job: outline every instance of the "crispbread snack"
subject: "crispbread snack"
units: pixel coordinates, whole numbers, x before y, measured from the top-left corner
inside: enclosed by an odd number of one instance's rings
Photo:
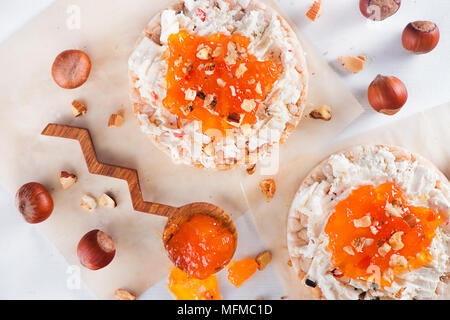
[[[129,61],[130,95],[135,113],[142,131],[146,133],[159,148],[169,154],[174,162],[205,168],[219,170],[229,169],[238,164],[253,164],[272,153],[274,146],[285,141],[288,135],[297,125],[304,109],[307,90],[307,71],[304,53],[296,36],[286,21],[274,10],[257,1],[251,0],[185,0],[176,4],[154,17],[147,26],[138,41],[137,46]],[[163,104],[166,93],[167,55],[167,37],[184,29],[193,35],[206,36],[217,33],[230,35],[241,34],[251,39],[248,53],[254,55],[259,59],[273,59],[282,70],[281,75],[271,90],[255,109],[257,120],[253,127],[235,126],[222,139],[203,133],[196,119],[185,120],[170,112]],[[199,9],[204,16],[198,17]]]
[[[429,161],[420,156],[398,147],[379,145],[367,145],[354,147],[346,151],[334,154],[314,168],[301,184],[290,209],[287,228],[287,242],[292,263],[300,279],[309,287],[316,298],[329,299],[437,299],[448,298],[450,266],[450,229],[448,221],[450,206],[450,185],[448,179]],[[414,206],[430,208],[442,213],[446,221],[439,226],[429,248],[432,258],[430,262],[419,268],[396,275],[390,286],[377,286],[371,281],[352,279],[339,273],[332,262],[332,254],[328,246],[330,240],[325,228],[338,203],[347,198],[355,188],[366,186],[376,187],[389,182],[396,183]],[[378,248],[382,245],[377,243]]]

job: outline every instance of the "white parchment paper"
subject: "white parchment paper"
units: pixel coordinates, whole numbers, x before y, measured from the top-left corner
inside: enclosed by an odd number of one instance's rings
[[[241,190],[240,184],[252,184],[253,179],[241,168],[226,172],[213,172],[172,164],[169,158],[156,149],[139,129],[132,113],[128,97],[127,61],[137,38],[151,17],[168,5],[170,1],[142,0],[82,0],[76,1],[60,0],[0,47],[0,67],[4,76],[0,78],[0,180],[11,192],[11,197],[20,185],[32,181],[42,182],[51,191],[56,208],[48,220],[37,226],[55,245],[71,265],[79,266],[76,250],[77,243],[83,234],[95,228],[101,229],[113,236],[117,249],[116,257],[108,267],[97,271],[81,269],[83,279],[98,298],[113,298],[114,289],[126,287],[139,294],[165,276],[171,266],[165,254],[160,238],[165,222],[163,218],[133,212],[126,182],[89,174],[77,141],[41,136],[40,132],[50,122],[84,127],[90,130],[100,161],[138,169],[144,199],[176,206],[196,201],[208,201],[220,206],[235,219],[248,209],[248,204]],[[314,166],[307,155],[318,151],[362,112],[362,108],[329,67],[300,35],[307,57],[310,74],[309,108],[299,126],[279,152],[284,165],[293,163],[301,155],[301,166]],[[58,87],[51,78],[51,66],[58,53],[67,49],[81,49],[88,53],[93,64],[89,80],[79,89],[65,90]],[[104,192],[111,192],[120,204],[115,210],[100,208],[94,213],[88,213],[79,206],[82,195],[100,196]],[[333,106],[333,119],[329,122],[308,119],[307,115],[310,109],[325,103]],[[78,174],[79,180],[71,189],[63,191],[59,184],[58,176],[61,169]],[[125,124],[120,128],[107,128],[109,115],[120,109],[125,109]],[[88,114],[74,119],[69,106],[75,98],[87,104]],[[279,219],[283,219],[285,207],[279,207],[280,216],[270,217],[276,221],[265,220],[268,225],[278,226]]]

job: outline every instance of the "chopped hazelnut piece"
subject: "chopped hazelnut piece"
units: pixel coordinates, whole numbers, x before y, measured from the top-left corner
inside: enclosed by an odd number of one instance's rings
[[[365,237],[360,237],[354,239],[351,244],[355,249],[358,252],[362,252],[362,250],[366,245],[370,245],[373,243],[373,239],[363,238]]]
[[[320,119],[322,120],[327,121],[331,120],[332,117],[331,112],[331,108],[325,104],[317,109],[313,110],[310,114],[311,117],[315,119]]]
[[[89,211],[93,211],[97,206],[97,204],[96,199],[88,195],[84,195],[82,198],[81,207],[82,207]]]
[[[310,20],[314,21],[321,15],[322,9],[321,4],[321,0],[319,0],[314,2],[306,14],[306,15]]]
[[[197,91],[191,89],[187,89],[186,91],[185,89],[185,100],[190,101],[194,101],[197,94]]]
[[[386,215],[389,217],[395,216],[396,217],[400,217],[401,219],[402,215],[401,204],[400,204],[394,200],[392,203],[387,203],[385,207]]]
[[[226,83],[225,81],[219,78],[217,80],[217,85],[218,83],[219,87],[223,87],[221,88],[225,87]]]
[[[387,243],[384,243],[381,247],[378,248],[378,253],[381,254],[379,255],[383,257],[391,250],[391,246]]]
[[[193,66],[193,62],[191,60],[187,60],[184,64],[184,67],[182,69],[183,73],[187,75],[188,74],[192,71]]]
[[[247,67],[246,69],[245,63],[240,63],[238,67],[235,74],[237,78],[241,78],[247,70]]]
[[[202,91],[198,91],[196,95],[198,97],[203,100],[207,99],[206,98],[206,94]]]
[[[353,223],[355,227],[356,228],[365,228],[370,226],[371,224],[371,219],[370,215],[367,215],[359,219],[355,219],[354,218]]]
[[[179,57],[179,58],[174,61],[174,65],[177,67],[179,67],[181,64],[183,60],[182,56]]]
[[[270,251],[266,251],[259,253],[255,259],[258,265],[258,269],[260,270],[264,270],[266,266],[270,263],[272,259],[272,255]]]
[[[215,96],[211,95],[207,95],[206,99],[205,100],[205,104],[204,102],[205,107],[212,109],[214,111],[217,104],[217,98]]]
[[[84,104],[77,100],[74,100],[72,103],[72,112],[74,116],[74,117],[78,117],[82,115],[86,114],[87,110],[87,108]]]
[[[110,117],[108,124],[108,127],[115,127],[117,128],[122,126],[124,122],[124,118],[122,115],[116,114],[112,114]]]
[[[250,124],[246,123],[247,124],[243,124],[241,127],[242,132],[245,137],[247,137],[251,136],[252,132],[252,128]]]
[[[394,279],[394,275],[395,276],[393,269],[389,268],[384,272],[383,273],[383,278],[387,280],[390,284]]]
[[[255,92],[260,95],[262,95],[261,83],[259,82],[258,82],[255,88]]]
[[[346,253],[350,255],[354,255],[354,251],[353,251],[352,247],[348,246],[344,246],[346,247],[343,247],[343,249]]]
[[[265,179],[259,183],[260,188],[265,197],[266,201],[266,202],[270,202],[272,199],[274,195],[276,190],[275,181],[272,179]]]
[[[115,208],[117,205],[115,200],[110,196],[105,193],[99,198],[99,201],[100,205],[101,205],[108,208]]]
[[[207,46],[199,47],[196,55],[196,57],[202,60],[208,60],[210,59],[212,54],[212,50],[211,48]]]
[[[232,125],[235,126],[240,126],[241,123],[243,118],[243,114],[237,113],[236,112],[229,114],[229,116],[227,118],[227,122]]]
[[[227,46],[227,53],[224,59],[224,62],[228,65],[232,65],[236,64],[238,55],[237,54],[237,47],[235,42],[229,42]]]
[[[374,226],[370,226],[370,230],[373,235],[376,235],[378,233],[378,229]]]
[[[402,295],[404,291],[405,289],[406,291],[406,287],[403,287],[401,288],[396,292],[395,297],[397,299],[401,299]],[[388,269],[391,270],[393,269]]]
[[[233,97],[236,96],[236,91],[234,87],[235,86],[230,86],[231,93]]]
[[[203,149],[206,155],[210,156],[214,156],[215,154],[215,150],[212,142],[208,144],[206,144],[203,148]]]
[[[356,74],[363,70],[366,61],[366,57],[362,55],[361,55],[357,57],[353,56],[342,56],[338,58],[338,60],[342,65],[345,68],[349,71]]]
[[[397,231],[399,232],[396,232],[391,236],[389,240],[389,244],[393,250],[401,250],[404,246],[404,245],[401,238],[403,234],[403,232],[401,231]]]
[[[241,105],[241,107],[244,111],[249,112],[251,112],[256,106],[256,102],[252,99],[244,99],[244,100]]]
[[[215,63],[207,63],[205,66],[205,74],[208,75],[213,75],[215,70]]]
[[[187,104],[181,107],[181,109],[184,115],[188,115],[189,113],[193,111],[193,107],[192,103],[188,103],[190,104]]]
[[[405,215],[407,216],[403,217],[403,220],[407,223],[410,228],[414,228],[417,224],[417,218],[412,215]]]
[[[60,181],[61,185],[64,190],[67,189],[73,185],[77,180],[77,176],[73,174],[69,173],[65,171],[61,171],[60,176]]]
[[[217,57],[224,53],[224,48],[222,47],[216,47],[216,48],[212,54],[212,57],[216,58]]]
[[[249,175],[253,175],[255,173],[256,169],[256,164],[252,164],[254,165],[249,166],[246,170]]]
[[[389,265],[393,267],[406,267],[408,263],[406,258],[403,256],[397,254],[393,254],[390,258]]]
[[[114,294],[117,299],[122,300],[136,300],[136,296],[130,292],[124,289],[117,289]]]

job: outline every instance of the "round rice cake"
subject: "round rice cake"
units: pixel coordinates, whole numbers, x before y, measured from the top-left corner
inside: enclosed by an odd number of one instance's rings
[[[298,124],[304,109],[307,90],[307,69],[303,50],[295,34],[287,22],[273,9],[255,0],[184,0],[163,11],[153,18],[142,33],[129,60],[130,94],[134,110],[141,130],[149,136],[157,146],[168,154],[174,162],[205,168],[220,170],[229,169],[237,164],[250,165],[270,155],[277,144],[282,143]],[[187,51],[192,43],[199,43],[194,56]]]
[[[292,263],[299,277],[317,299],[449,299],[450,251],[450,232],[449,221],[450,199],[450,185],[448,180],[431,162],[402,148],[379,145],[365,145],[332,155],[317,166],[301,184],[290,209],[287,226],[287,242]]]

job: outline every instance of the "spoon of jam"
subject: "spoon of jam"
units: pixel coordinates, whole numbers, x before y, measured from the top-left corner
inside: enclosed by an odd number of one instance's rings
[[[88,130],[70,126],[54,124],[50,124],[43,130],[42,135],[78,140],[84,155],[90,173],[121,179],[127,181],[134,210],[146,213],[167,217],[168,219],[163,232],[162,240],[169,257],[176,267],[187,273],[189,277],[204,279],[224,268],[232,260],[237,244],[237,233],[233,221],[227,213],[216,205],[204,202],[197,202],[178,207],[143,201],[137,170],[102,163],[98,161],[93,143]]]

